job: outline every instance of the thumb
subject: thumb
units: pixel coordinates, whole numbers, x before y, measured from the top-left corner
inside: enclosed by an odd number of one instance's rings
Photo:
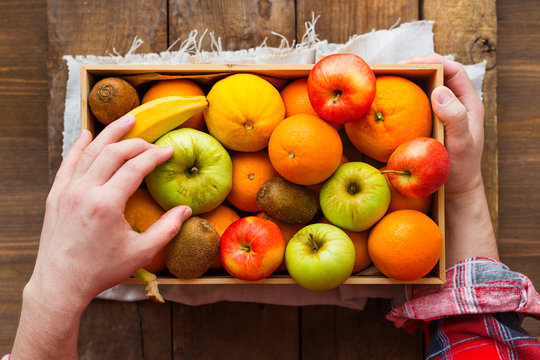
[[[439,86],[433,90],[431,97],[434,114],[444,123],[446,136],[453,140],[465,139],[470,133],[467,111],[465,107],[453,93],[450,89],[444,86]]]
[[[172,209],[171,209],[161,216],[161,218],[153,224],[141,234],[140,243],[142,252],[151,251],[155,252],[162,248],[178,234],[183,223],[191,216],[192,212],[191,208],[187,206],[178,206]]]

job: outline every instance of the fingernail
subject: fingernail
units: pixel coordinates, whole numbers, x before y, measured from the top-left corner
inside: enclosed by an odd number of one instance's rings
[[[190,207],[186,206],[182,206],[181,217],[182,215],[182,221],[184,221],[188,219],[191,215],[192,213],[192,209]]]
[[[126,114],[117,120],[118,121],[123,122],[121,123],[129,124],[135,121],[135,116],[133,114],[129,113]]]
[[[449,103],[453,98],[453,93],[447,88],[443,86],[442,86],[437,89],[436,99],[437,103],[441,105],[445,105]]]

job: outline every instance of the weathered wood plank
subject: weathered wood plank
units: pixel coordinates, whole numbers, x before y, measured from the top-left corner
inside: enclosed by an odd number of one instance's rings
[[[302,309],[302,359],[322,358],[349,359],[421,359],[423,355],[423,345],[422,333],[418,331],[412,334],[396,328],[392,323],[383,318],[390,309],[390,301],[382,299],[369,299],[364,310],[360,311],[338,307],[307,307]]]
[[[271,34],[272,31],[279,33],[291,41],[296,37],[294,23],[295,19],[294,2],[285,0],[270,1],[266,0],[253,1],[247,0],[238,1],[228,0],[215,1],[209,0],[203,0],[195,2],[186,0],[170,0],[169,5],[169,38],[170,44],[178,39],[186,39],[191,30],[198,30],[200,36],[206,29],[215,34],[216,38],[220,37],[222,50],[229,50],[246,49],[260,45],[267,38],[266,45],[271,46],[279,46],[281,39]],[[202,42],[202,49],[211,50],[211,36],[206,35]]]
[[[67,69],[61,57],[66,54],[79,55],[105,55],[114,48],[122,54],[127,51],[136,35],[145,42],[138,51],[145,52],[158,52],[167,49],[167,1],[112,1],[75,2],[64,0],[52,0],[47,3],[49,53],[48,58],[49,90],[49,178],[52,179],[61,161],[63,118]],[[81,323],[79,344],[81,357],[86,359],[119,358],[141,359],[170,357],[170,304],[153,308],[152,304],[138,303],[124,304],[99,301],[88,307]],[[162,347],[155,347],[158,342],[162,342]]]
[[[538,92],[540,88],[540,49],[532,44],[540,42],[540,2],[500,0],[497,5],[499,35],[497,56],[498,88],[499,190],[499,239],[501,258],[508,266],[529,276],[538,290],[540,282],[540,198],[540,186],[538,180],[540,169],[540,104],[538,100]],[[524,327],[540,339],[539,321],[525,320]]]
[[[0,297],[0,354],[8,353],[11,349],[20,316],[22,291],[32,272],[43,219],[45,198],[48,190],[47,171],[47,79],[45,63],[47,55],[46,22],[46,2],[41,0],[33,1],[12,1],[0,1],[0,108],[2,112],[0,119],[0,167],[2,171],[0,176],[0,281],[3,290]]]
[[[332,43],[344,43],[354,34],[360,34],[374,30],[387,29],[399,22],[418,20],[419,16],[419,6],[417,0],[392,1],[362,0],[346,1],[303,0],[297,0],[297,41],[300,41],[305,31],[304,22],[312,20],[312,13],[316,16],[320,15],[316,25],[316,30],[321,40],[325,39]]]
[[[483,85],[483,99],[486,111],[485,120],[485,142],[482,163],[482,169],[487,198],[494,227],[496,234],[498,227],[498,161],[497,130],[497,70],[496,63],[497,33],[496,0],[468,1],[455,1],[450,4],[446,1],[440,0],[427,0],[423,1],[422,13],[425,20],[435,20],[434,29],[434,37],[435,51],[444,55],[454,53],[456,61],[466,64],[471,64],[486,60],[486,72]]]
[[[187,360],[192,359],[202,360],[207,359],[299,359],[298,348],[298,308],[262,304],[221,302],[216,304],[193,307],[177,304],[173,308],[173,328],[174,340],[173,359]]]

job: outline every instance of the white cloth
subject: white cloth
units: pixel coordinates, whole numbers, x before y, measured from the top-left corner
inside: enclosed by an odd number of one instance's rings
[[[315,30],[316,18],[306,23],[306,32],[300,44],[290,44],[279,34],[271,33],[282,38],[282,45],[278,48],[267,47],[264,42],[260,47],[235,51],[222,51],[220,39],[210,34],[212,41],[212,51],[205,51],[200,48],[201,39],[206,32],[197,39],[198,32],[194,30],[175,52],[170,50],[157,54],[135,54],[135,50],[142,44],[142,40],[135,38],[133,45],[124,57],[115,52],[109,56],[64,56],[69,71],[67,84],[64,119],[63,146],[64,157],[80,134],[80,65],[85,64],[168,64],[212,63],[257,64],[291,64],[314,63],[321,58],[332,53],[355,53],[371,64],[392,64],[415,55],[429,54],[434,52],[432,21],[418,21],[403,24],[399,27],[352,36],[345,44],[333,44],[318,39]],[[392,297],[402,290],[402,285],[343,285],[336,289],[322,292],[315,292],[306,290],[297,285],[255,285],[161,285],[160,290],[165,299],[191,305],[197,305],[225,301],[254,302],[287,305],[335,305],[358,309],[362,309],[368,297]],[[113,300],[132,301],[144,299],[143,285],[125,285],[121,284],[100,294],[100,298]],[[485,63],[466,66],[467,71],[480,95],[485,68]]]

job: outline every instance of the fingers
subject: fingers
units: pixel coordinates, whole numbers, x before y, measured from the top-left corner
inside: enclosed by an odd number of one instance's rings
[[[157,250],[162,248],[178,234],[182,225],[192,214],[192,210],[187,206],[182,205],[174,208],[165,213],[162,217],[142,233],[138,243],[140,246],[139,250],[143,253],[150,253],[154,254]]]
[[[56,174],[55,179],[52,186],[51,191],[52,192],[59,188],[63,188],[67,182],[71,179],[74,170],[78,162],[80,157],[84,150],[90,143],[92,139],[92,135],[87,129],[81,132],[79,139],[75,142],[70,150],[66,156],[63,160]]]
[[[91,184],[98,185],[102,185],[108,181],[119,169],[127,161],[139,155],[145,151],[158,146],[156,146],[138,138],[126,140],[116,143],[106,145],[99,154],[86,173],[86,176]]]
[[[88,145],[80,157],[80,159],[75,169],[73,176],[77,178],[83,175],[106,145],[116,142],[120,139],[132,128],[135,123],[135,117],[131,114],[127,114],[108,125],[95,139],[90,145]]]
[[[443,65],[444,71],[445,85],[451,89],[460,101],[464,104],[468,111],[483,111],[483,105],[478,96],[475,89],[464,68],[460,63],[450,60],[438,54],[430,54],[432,55],[416,56],[401,63],[428,64],[439,63]]]
[[[444,86],[440,86],[435,88],[431,96],[433,110],[435,114],[443,123],[445,127],[445,132],[447,136],[453,139],[464,139],[470,136],[469,120],[466,107],[455,97],[451,90]]]
[[[172,147],[169,146],[165,147],[153,147],[143,152],[139,155],[129,160],[122,165],[104,186],[107,190],[107,194],[114,194],[118,199],[119,203],[125,204],[130,196],[134,193],[141,183],[146,175],[152,171],[157,166],[169,159],[173,153]]]

